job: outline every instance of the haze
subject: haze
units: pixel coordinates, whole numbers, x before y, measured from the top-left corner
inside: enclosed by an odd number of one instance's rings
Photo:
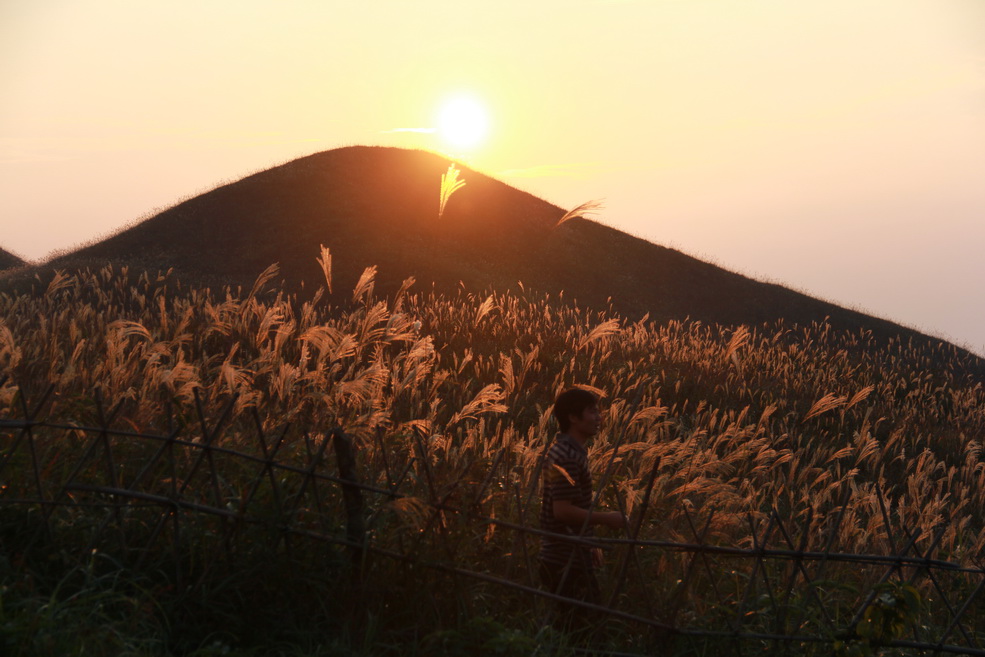
[[[602,222],[757,278],[767,279],[946,338],[985,355],[985,183],[985,5],[978,0],[674,0],[465,3],[435,2],[134,2],[0,0],[0,245],[32,260],[92,240],[213,186],[313,152],[354,144],[380,144],[439,151],[565,208],[604,197]],[[462,94],[478,99],[490,117],[486,141],[470,152],[450,152],[433,129],[443,100]]]

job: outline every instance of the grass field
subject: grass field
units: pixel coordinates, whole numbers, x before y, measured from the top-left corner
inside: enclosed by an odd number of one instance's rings
[[[235,447],[259,416],[263,431],[274,432],[286,423],[320,432],[339,425],[355,441],[360,475],[367,484],[387,488],[392,472],[407,472],[398,499],[369,501],[369,535],[375,546],[414,554],[531,585],[517,532],[429,510],[434,499],[473,500],[482,517],[535,525],[538,457],[554,433],[549,409],[557,391],[574,384],[589,386],[604,395],[605,429],[590,449],[596,481],[606,481],[601,504],[636,514],[641,540],[689,542],[693,523],[710,518],[705,540],[723,546],[755,548],[753,535],[776,511],[799,535],[827,537],[839,515],[835,551],[880,554],[907,538],[900,530],[938,537],[936,557],[969,567],[980,566],[985,553],[985,461],[985,390],[956,349],[874,342],[869,334],[836,332],[824,324],[721,327],[685,322],[624,322],[616,313],[578,309],[563,299],[524,293],[466,292],[449,297],[415,293],[412,282],[389,299],[373,296],[373,270],[367,270],[347,304],[330,306],[319,296],[303,301],[276,290],[271,269],[249,290],[211,291],[182,285],[167,277],[105,270],[56,277],[39,293],[0,296],[0,419],[18,417],[22,393],[37,394],[51,383],[57,392],[47,416],[81,424],[96,422],[94,397],[125,404],[119,421],[136,432],[156,429],[169,408],[192,408],[196,395],[210,409],[235,400],[222,444]],[[80,561],[25,549],[25,520],[4,506],[2,629],[12,654],[458,654],[476,654],[475,636],[484,636],[504,654],[528,654],[538,641],[562,653],[575,643],[540,628],[541,605],[521,593],[424,573],[403,563],[379,560],[358,587],[349,580],[344,552],[299,551],[286,556],[278,546],[253,545],[253,574],[198,581],[196,624],[188,625],[188,601],[159,570],[134,571],[111,553]],[[742,577],[727,560],[714,560],[681,607],[681,623],[726,619],[730,580]],[[826,571],[831,614],[842,615],[881,571],[831,564]],[[643,548],[634,566],[647,574],[649,595],[669,597],[682,568],[682,556]],[[609,649],[643,650],[643,633],[629,623],[610,622],[592,641]],[[81,447],[39,434],[40,460],[52,471],[65,467]],[[0,502],[23,496],[33,485],[28,467],[6,464]],[[617,596],[618,609],[645,615],[640,579],[631,577]],[[63,521],[65,534],[99,518],[80,515]],[[640,518],[649,473],[654,473],[652,500]],[[616,548],[605,576],[613,579],[622,557]],[[120,471],[140,469],[140,451]],[[777,626],[766,612],[752,626]],[[920,592],[930,602],[937,594],[925,581]],[[691,643],[678,654],[699,654]],[[224,485],[236,489],[235,471]]]

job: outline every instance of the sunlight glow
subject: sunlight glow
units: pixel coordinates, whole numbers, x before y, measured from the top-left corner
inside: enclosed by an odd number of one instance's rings
[[[456,97],[442,104],[438,118],[438,131],[443,140],[449,145],[458,148],[469,149],[481,145],[485,139],[488,131],[488,118],[484,106],[472,97]]]

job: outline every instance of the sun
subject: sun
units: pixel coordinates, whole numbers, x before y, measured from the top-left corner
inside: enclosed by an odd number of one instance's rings
[[[487,114],[483,105],[473,97],[465,96],[458,96],[450,99],[443,103],[438,114],[437,128],[440,136],[448,145],[460,149],[472,149],[482,144],[487,136],[489,123]]]

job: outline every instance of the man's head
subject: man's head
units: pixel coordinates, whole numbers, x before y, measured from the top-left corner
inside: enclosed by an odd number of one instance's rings
[[[593,436],[598,431],[600,420],[598,413],[598,405],[599,399],[597,395],[587,390],[579,388],[571,388],[560,393],[555,402],[552,412],[559,424],[562,432],[567,433],[574,428],[580,433],[586,433]]]

